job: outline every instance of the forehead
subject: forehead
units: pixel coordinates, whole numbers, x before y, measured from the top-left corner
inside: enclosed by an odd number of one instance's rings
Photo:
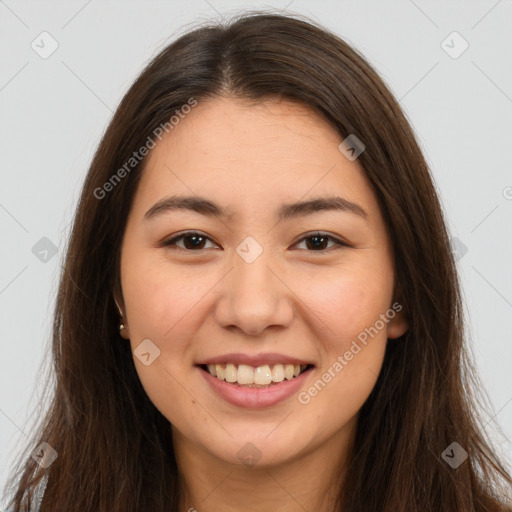
[[[274,211],[278,204],[306,199],[310,196],[340,195],[352,201],[365,204],[371,216],[379,213],[375,197],[358,160],[350,161],[337,149],[343,138],[324,118],[306,106],[291,101],[269,100],[255,105],[235,98],[215,98],[201,101],[185,115],[149,154],[146,161],[135,203],[148,207],[166,195],[199,195],[207,197],[220,204],[233,216],[254,213],[259,210]]]
[[[296,165],[302,162],[322,164],[325,160],[319,153],[328,148],[336,150],[340,137],[324,118],[314,111],[299,103],[280,100],[268,100],[255,104],[240,99],[230,98],[215,98],[200,101],[197,106],[185,115],[150,156],[150,161],[156,157],[164,157],[166,152],[172,151],[188,158],[202,158],[209,156],[228,159],[225,164],[241,162],[250,168],[250,161],[260,164],[264,162],[268,164],[270,170],[277,169],[284,171],[285,164]]]

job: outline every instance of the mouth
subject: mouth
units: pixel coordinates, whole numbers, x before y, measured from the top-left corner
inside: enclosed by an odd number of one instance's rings
[[[226,382],[236,387],[251,388],[269,388],[277,385],[285,381],[291,381],[297,378],[314,367],[312,364],[296,364],[288,363],[266,364],[255,367],[250,365],[230,363],[224,363],[220,364],[202,364],[197,366],[218,380]]]

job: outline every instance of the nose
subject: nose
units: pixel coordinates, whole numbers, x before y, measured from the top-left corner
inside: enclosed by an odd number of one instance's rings
[[[290,325],[293,317],[293,308],[292,303],[293,293],[283,279],[283,273],[278,270],[278,265],[263,252],[256,260],[249,263],[236,253],[233,258],[233,267],[221,282],[220,296],[215,313],[218,324],[225,328],[238,329],[251,336],[261,335],[267,328],[284,328]]]

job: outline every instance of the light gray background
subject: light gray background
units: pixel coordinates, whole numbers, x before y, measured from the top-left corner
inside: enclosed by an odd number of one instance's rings
[[[48,353],[55,293],[65,242],[80,188],[98,141],[120,99],[148,59],[195,23],[228,15],[243,9],[273,8],[308,15],[360,49],[380,73],[400,102],[413,126],[435,176],[452,235],[459,240],[459,265],[476,362],[502,432],[490,432],[509,460],[512,449],[512,341],[509,328],[512,310],[512,221],[512,68],[512,4],[511,0],[461,1],[392,0],[308,2],[301,0],[276,1],[272,3],[211,0],[114,2],[101,0],[55,2],[0,0],[0,154],[1,176],[0,199],[1,242],[0,295],[1,326],[0,393],[0,484],[2,488],[14,455],[30,433],[42,392],[42,384],[36,376]],[[49,32],[60,46],[51,56],[44,60],[30,46],[43,30]],[[458,58],[452,58],[440,44],[455,30],[470,44]],[[43,262],[31,250],[45,236],[59,249],[56,255]],[[463,46],[453,35],[445,44],[453,54]]]

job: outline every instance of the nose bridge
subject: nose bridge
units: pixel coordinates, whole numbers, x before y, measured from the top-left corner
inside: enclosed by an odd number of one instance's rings
[[[275,308],[275,302],[278,298],[275,294],[280,292],[276,288],[276,277],[269,269],[273,264],[271,256],[271,250],[265,249],[252,237],[248,237],[237,248],[234,258],[234,269],[232,281],[232,292],[233,296],[240,305],[245,308],[249,307],[253,310],[263,312]]]
[[[274,266],[268,249],[259,254],[255,253],[256,249],[250,246],[250,242],[241,244],[237,250],[237,254],[234,258],[233,281],[232,285],[234,293],[241,298],[248,296],[253,298],[253,304],[257,299],[268,301],[274,294],[275,283],[271,282],[277,278],[270,270]]]

